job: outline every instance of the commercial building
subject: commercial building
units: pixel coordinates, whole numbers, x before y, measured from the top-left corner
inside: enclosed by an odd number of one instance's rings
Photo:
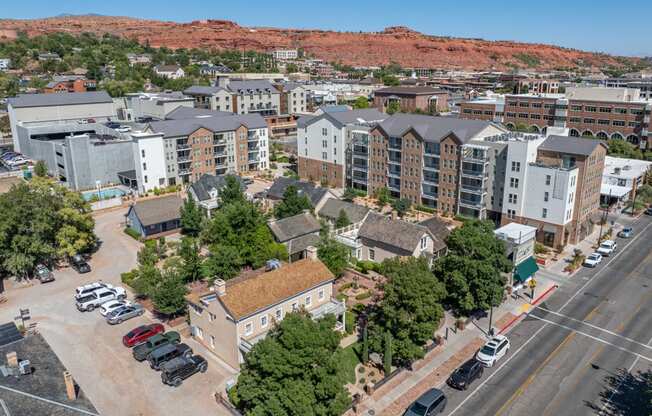
[[[119,101],[124,101],[120,107],[119,105],[117,111],[121,120],[129,121],[138,120],[165,120],[175,110],[181,107],[192,109],[194,105],[194,101],[192,97],[188,97],[179,92],[164,92],[162,93],[129,93]]]
[[[652,100],[652,79],[642,78],[610,78],[605,81],[605,86],[609,88],[621,88],[638,89],[640,92],[640,98],[646,100]]]
[[[647,161],[606,156],[601,188],[602,203],[606,204],[621,203],[634,199],[640,186],[645,183],[646,176],[650,173],[652,162]]]
[[[652,103],[641,98],[640,90],[628,88],[581,88],[569,87],[564,94],[529,94],[509,95],[492,100],[474,100],[460,104],[460,118],[490,120],[502,123],[509,128],[523,128],[536,133],[545,133],[550,126],[568,128],[571,136],[580,137],[596,137],[600,139],[623,139],[642,148],[648,148]]]
[[[48,82],[48,83],[43,90],[44,93],[57,93],[66,92],[77,93],[91,91],[95,91],[97,87],[97,82],[94,80],[89,80],[85,77],[80,75],[58,75],[53,77],[52,81]]]
[[[267,80],[237,80],[224,76],[219,76],[215,86],[192,86],[185,90],[184,94],[194,98],[196,107],[213,110],[233,112],[239,114],[255,113],[265,116],[281,114],[280,109],[281,105],[280,98],[281,93]]]
[[[331,313],[337,317],[336,329],[344,332],[346,305],[334,298],[333,287],[334,276],[323,263],[316,258],[316,247],[308,247],[308,258],[274,268],[270,271],[260,270],[249,272],[228,281],[217,279],[211,289],[203,293],[193,293],[185,297],[189,304],[189,317],[193,337],[221,359],[234,368],[238,368],[255,344],[266,337],[269,331],[289,313],[303,309],[316,319]]]
[[[425,113],[433,114],[448,110],[448,92],[437,88],[422,86],[408,87],[398,86],[378,89],[374,91],[374,106],[380,111],[386,112],[389,107],[395,103],[402,112],[413,112],[419,110]]]
[[[349,158],[347,151],[358,134],[367,134],[371,125],[383,120],[389,116],[374,109],[349,110],[337,108],[333,109],[325,108],[321,114],[314,116],[305,116],[298,119],[297,136],[298,168],[299,176],[303,179],[325,183],[332,187],[342,188],[346,186],[347,162]]]
[[[494,235],[505,243],[507,257],[513,265],[513,269],[510,277],[510,285],[516,288],[523,287],[524,284],[534,277],[539,268],[534,257],[534,250],[537,228],[521,224],[511,222],[495,230]]]
[[[532,78],[527,78],[525,79],[520,79],[517,84],[517,93],[544,94],[550,93],[555,94],[559,92],[559,80]]]

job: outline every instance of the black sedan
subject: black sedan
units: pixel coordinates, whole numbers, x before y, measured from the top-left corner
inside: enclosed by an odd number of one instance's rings
[[[71,267],[77,271],[77,272],[81,274],[90,272],[91,270],[90,266],[84,259],[81,255],[78,254],[71,257],[70,261]]]
[[[466,390],[471,382],[481,377],[483,373],[483,364],[474,359],[468,361],[456,370],[449,378],[447,382],[450,386],[457,389]]]

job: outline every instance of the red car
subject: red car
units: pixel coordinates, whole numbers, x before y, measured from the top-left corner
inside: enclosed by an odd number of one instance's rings
[[[122,340],[124,345],[127,347],[132,347],[139,344],[146,342],[149,338],[157,334],[164,332],[164,326],[160,324],[151,324],[149,325],[143,325],[135,328],[125,335]]]

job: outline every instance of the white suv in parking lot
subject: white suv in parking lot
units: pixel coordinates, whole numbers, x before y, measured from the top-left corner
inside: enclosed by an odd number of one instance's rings
[[[80,298],[90,294],[96,290],[104,288],[109,289],[114,289],[113,285],[99,281],[77,287],[75,294],[75,298],[76,300]]]
[[[510,341],[503,335],[496,335],[482,347],[476,354],[476,360],[478,361],[487,367],[491,367],[501,358],[506,354],[510,347]]]
[[[76,306],[79,311],[92,311],[97,307],[109,301],[116,300],[122,300],[126,298],[126,292],[124,288],[120,287],[114,287],[110,288],[102,287],[84,296],[77,298]]]

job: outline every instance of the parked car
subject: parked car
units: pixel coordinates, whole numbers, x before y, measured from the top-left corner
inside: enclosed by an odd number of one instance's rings
[[[106,288],[110,289],[114,286],[108,284],[101,281],[95,282],[81,286],[76,288],[75,298],[76,300],[80,298],[88,295],[99,289]]]
[[[144,314],[145,310],[141,305],[136,303],[121,307],[109,313],[106,317],[107,323],[112,325],[119,324],[125,321]]]
[[[162,334],[157,334],[151,337],[145,342],[141,344],[134,347],[132,353],[134,357],[137,361],[142,361],[146,359],[150,352],[159,347],[167,344],[180,343],[180,337],[178,333],[174,331],[170,331]]]
[[[608,256],[613,253],[616,249],[617,248],[617,244],[615,241],[611,240],[604,240],[600,245],[597,250],[597,252],[601,254],[603,256]]]
[[[190,357],[178,357],[167,362],[161,366],[161,379],[164,384],[176,387],[180,386],[182,384],[183,380],[198,372],[204,373],[207,369],[207,362],[201,355],[195,355]]]
[[[164,345],[152,351],[147,357],[149,363],[151,368],[158,371],[162,364],[175,358],[180,356],[191,357],[193,354],[191,347],[184,343],[178,344],[170,344]]]
[[[100,288],[89,294],[78,299],[76,303],[77,309],[82,312],[94,310],[96,307],[100,306],[104,303],[113,300],[122,300],[126,298],[126,292],[124,288],[118,287],[113,288]]]
[[[423,394],[415,401],[410,406],[404,413],[403,416],[430,416],[443,412],[447,403],[447,399],[442,391],[435,388],[431,388]]]
[[[600,264],[602,260],[602,255],[599,253],[595,252],[587,256],[587,257],[584,262],[584,266],[593,268]]]
[[[648,207],[645,211],[645,214],[648,215],[652,215],[652,207]]]
[[[41,264],[37,264],[35,268],[34,273],[35,277],[41,282],[39,283],[46,283],[54,281],[55,279],[53,274],[45,265]]]
[[[510,347],[510,343],[506,336],[502,335],[497,335],[487,342],[477,353],[475,359],[487,367],[491,367],[501,358],[506,354]]]
[[[123,336],[122,340],[123,344],[127,347],[131,347],[145,342],[154,335],[164,332],[164,326],[160,324],[151,324],[147,325],[142,325],[137,327],[133,329]]]
[[[631,238],[633,234],[633,228],[631,227],[626,227],[618,233],[618,236],[622,238]]]
[[[78,254],[76,254],[70,258],[70,263],[73,269],[75,269],[79,274],[87,273],[91,271],[90,265],[86,262],[82,256]]]
[[[484,367],[480,362],[474,359],[471,359],[465,363],[460,367],[448,378],[447,383],[452,387],[457,389],[466,390],[471,382],[482,377]]]
[[[112,300],[104,303],[100,306],[100,314],[105,317],[114,311],[123,307],[131,305],[131,302],[124,300]]]

